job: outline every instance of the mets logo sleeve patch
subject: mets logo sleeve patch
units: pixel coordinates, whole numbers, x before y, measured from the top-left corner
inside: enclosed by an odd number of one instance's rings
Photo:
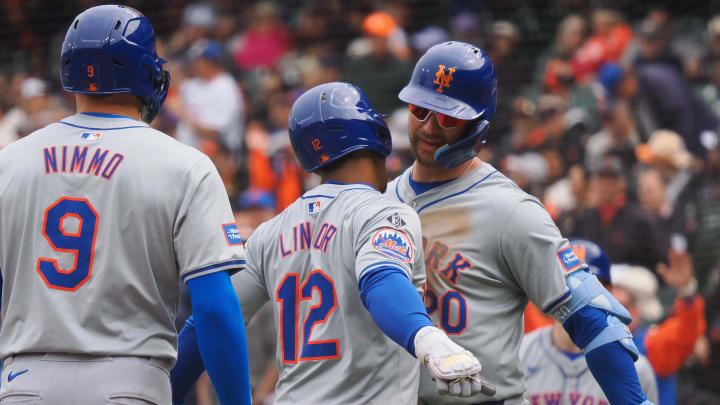
[[[243,241],[240,235],[237,225],[234,223],[222,224],[225,235],[227,241],[230,246],[242,245]]]
[[[403,262],[410,262],[413,257],[413,249],[412,244],[408,236],[401,231],[390,228],[383,228],[376,232],[372,239],[372,246],[381,253],[391,258],[399,260]]]
[[[570,272],[582,267],[584,263],[579,259],[570,247],[566,247],[566,248],[559,250],[557,254],[560,261],[565,271]]]

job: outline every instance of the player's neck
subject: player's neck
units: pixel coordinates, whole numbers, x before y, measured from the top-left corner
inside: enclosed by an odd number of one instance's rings
[[[348,158],[338,167],[333,170],[319,173],[321,177],[321,182],[324,183],[331,181],[342,183],[363,183],[372,185],[377,190],[383,192],[387,184],[387,176],[384,165],[386,160],[373,152],[365,151],[358,151]]]
[[[471,171],[482,163],[479,158],[476,157],[452,168],[446,168],[435,165],[431,166],[425,165],[416,160],[414,163],[412,171],[412,179],[419,182],[435,182],[455,179]]]
[[[91,96],[80,94],[76,94],[76,107],[77,113],[83,113],[87,112],[94,113],[101,113],[123,115],[140,121],[141,115],[140,111],[142,107],[137,97],[131,94],[117,94],[105,96]]]

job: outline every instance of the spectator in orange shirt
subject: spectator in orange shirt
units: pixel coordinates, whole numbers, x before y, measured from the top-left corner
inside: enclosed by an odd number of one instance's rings
[[[592,14],[593,35],[578,49],[574,56],[572,63],[576,81],[580,84],[592,79],[600,67],[606,62],[619,61],[626,47],[633,37],[632,29],[623,21],[621,16],[618,12],[607,9],[595,9]]]

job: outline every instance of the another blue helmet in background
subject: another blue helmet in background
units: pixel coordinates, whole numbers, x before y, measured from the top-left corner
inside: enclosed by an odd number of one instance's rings
[[[65,91],[84,94],[108,94],[131,93],[139,97],[144,106],[142,113],[143,120],[149,123],[154,119],[166,97],[169,86],[169,73],[161,67],[166,61],[158,57],[155,46],[155,35],[149,20],[140,12],[132,8],[119,5],[103,5],[88,9],[77,16],[69,28],[62,46],[61,61],[61,81]]]
[[[570,246],[577,257],[588,265],[590,272],[596,276],[601,282],[611,283],[610,266],[609,258],[601,247],[593,242],[582,239],[577,239],[573,238],[569,240]]]
[[[489,57],[479,48],[467,43],[451,41],[439,44],[432,47],[418,60],[409,83],[399,94],[399,98],[404,102],[460,119],[474,121],[465,137],[460,141],[452,145],[445,145],[436,151],[435,160],[443,167],[454,167],[476,156],[489,128],[490,122],[495,112],[497,99],[497,81],[493,65]]]
[[[390,132],[381,115],[373,109],[364,93],[357,87],[347,83],[332,82],[316,86],[302,94],[293,104],[289,117],[289,135],[292,146],[301,165],[306,172],[312,172],[352,152],[365,149],[374,151],[383,156],[389,156],[392,147]]]

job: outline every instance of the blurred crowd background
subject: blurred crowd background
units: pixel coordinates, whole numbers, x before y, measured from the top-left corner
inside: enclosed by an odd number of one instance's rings
[[[602,245],[613,262],[640,268],[628,284],[632,302],[643,308],[637,321],[651,327],[674,315],[677,291],[686,287],[671,278],[679,260],[690,266],[705,304],[693,347],[671,373],[677,380],[677,404],[720,403],[720,154],[718,133],[720,120],[720,13],[720,1],[554,0],[357,0],[350,2],[332,0],[239,1],[133,0],[125,2],[149,16],[158,36],[158,50],[172,76],[169,96],[153,126],[211,156],[226,186],[243,237],[248,237],[258,224],[272,217],[319,181],[299,168],[287,138],[287,117],[293,102],[305,89],[327,81],[349,81],[364,90],[376,109],[387,114],[395,149],[386,164],[393,177],[412,163],[407,136],[407,107],[396,98],[399,91],[408,81],[415,61],[430,46],[448,40],[462,40],[482,47],[491,57],[498,75],[498,107],[481,158],[493,164],[528,192],[541,199],[566,237],[582,237]],[[58,53],[68,25],[77,13],[100,2],[85,0],[4,0],[0,8],[0,147],[74,112],[74,99],[60,89]],[[272,319],[267,310],[249,325],[253,382],[258,403],[272,401],[274,342]],[[198,385],[197,404],[214,402],[206,379]]]

